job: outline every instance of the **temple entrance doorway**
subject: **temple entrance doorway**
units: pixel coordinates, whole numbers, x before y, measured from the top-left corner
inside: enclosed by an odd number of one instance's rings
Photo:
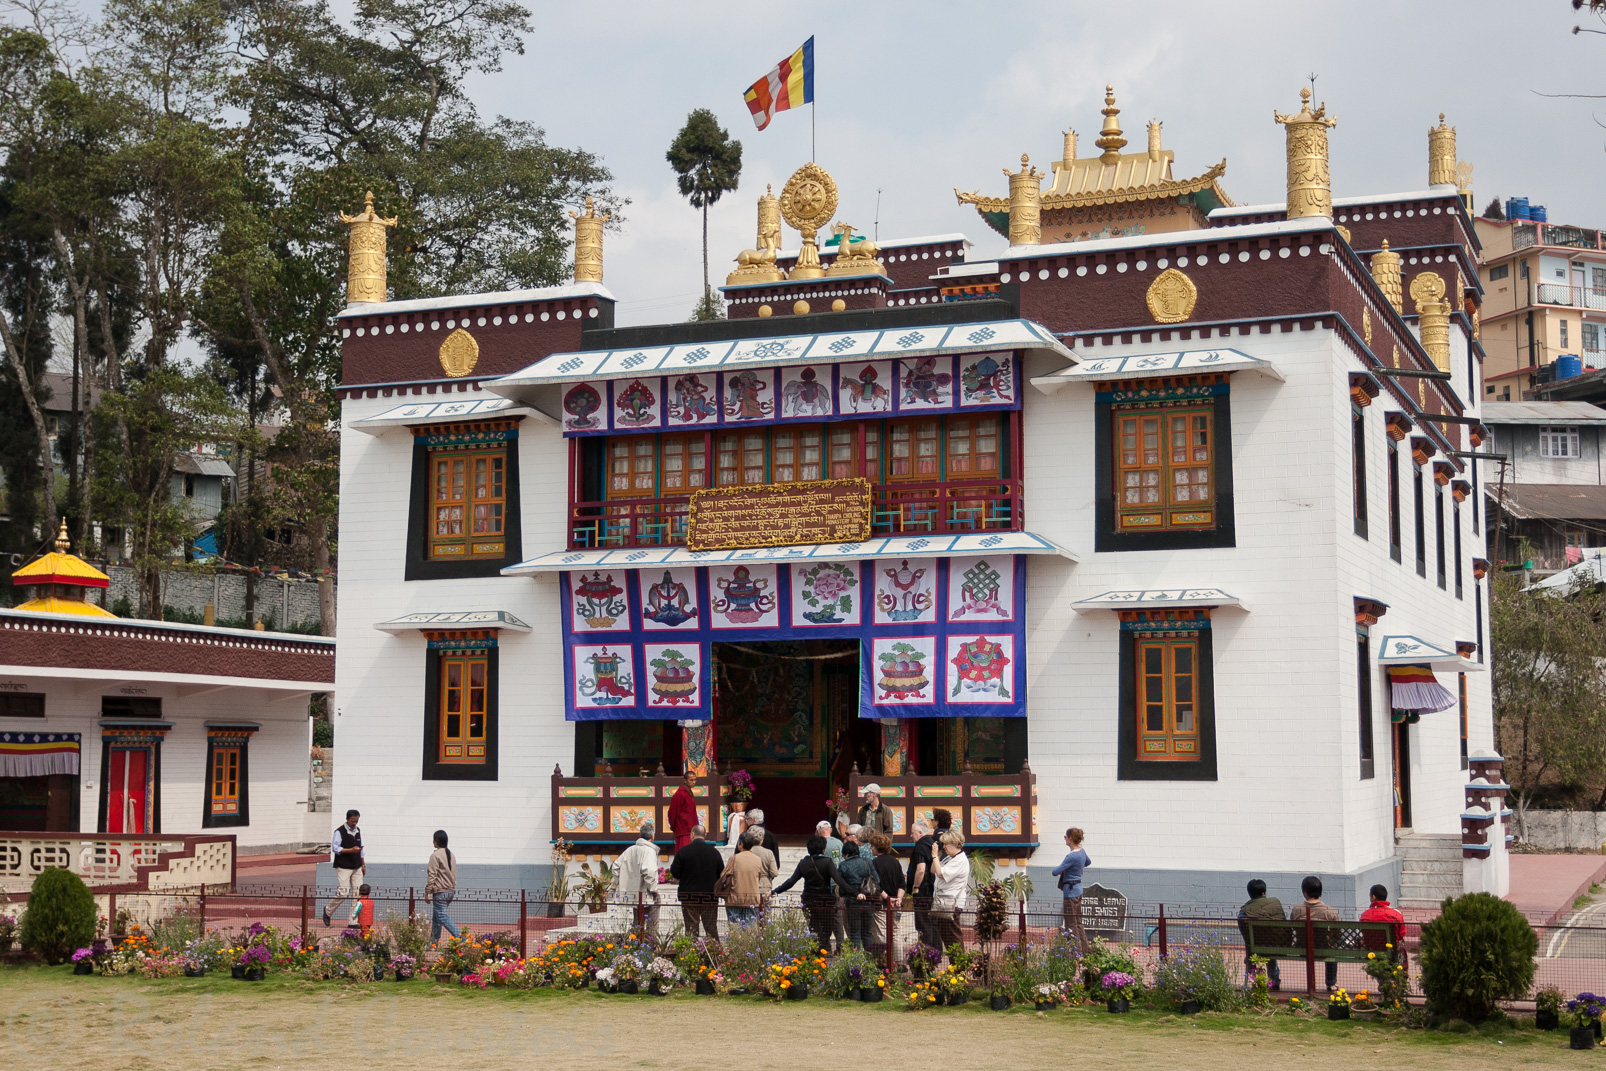
[[[809,640],[713,644],[716,752],[720,769],[746,769],[756,782],[753,805],[765,811],[765,826],[779,837],[811,835],[817,822],[826,818],[825,801],[845,786],[856,762],[861,773],[880,773],[880,723],[858,718],[860,691],[860,646],[858,640]]]

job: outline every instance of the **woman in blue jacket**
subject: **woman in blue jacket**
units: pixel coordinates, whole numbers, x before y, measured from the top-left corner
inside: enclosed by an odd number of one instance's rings
[[[1066,831],[1065,840],[1069,852],[1060,865],[1052,871],[1062,891],[1065,926],[1072,934],[1083,956],[1087,955],[1089,947],[1084,928],[1081,907],[1084,871],[1090,864],[1090,858],[1082,847],[1085,831],[1075,826]]]

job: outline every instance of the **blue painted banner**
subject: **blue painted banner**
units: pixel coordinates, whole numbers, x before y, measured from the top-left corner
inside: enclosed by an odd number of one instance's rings
[[[570,720],[651,719],[705,720],[712,716],[712,644],[848,638],[860,642],[860,716],[872,718],[1025,716],[1025,558],[1011,554],[993,557],[920,558],[747,565],[738,560],[711,566],[577,572],[560,574],[565,654],[566,717]]]

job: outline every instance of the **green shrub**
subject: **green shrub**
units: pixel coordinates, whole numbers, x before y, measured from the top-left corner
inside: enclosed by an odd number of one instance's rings
[[[1176,948],[1155,967],[1151,999],[1157,1008],[1167,1010],[1189,1000],[1199,1001],[1207,1011],[1231,1011],[1243,1006],[1244,994],[1236,984],[1234,968],[1229,967],[1221,948],[1213,944],[1194,948]]]
[[[1446,900],[1439,918],[1422,926],[1419,956],[1422,989],[1430,1011],[1475,1023],[1488,1019],[1497,1009],[1497,1001],[1524,998],[1534,979],[1538,936],[1516,907],[1488,893],[1476,893]]]
[[[27,907],[20,926],[20,935],[23,947],[34,952],[50,964],[63,964],[77,949],[91,945],[96,935],[97,910],[93,897],[88,888],[78,876],[65,869],[50,868],[43,871],[33,883]]]
[[[1102,989],[1102,980],[1105,974],[1114,971],[1129,974],[1141,985],[1145,973],[1129,947],[1113,945],[1102,938],[1093,938],[1088,953],[1083,962],[1083,980],[1090,998],[1097,1000],[1105,999]]]

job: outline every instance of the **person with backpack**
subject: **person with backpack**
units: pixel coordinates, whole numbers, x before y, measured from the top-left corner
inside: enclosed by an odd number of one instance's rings
[[[454,938],[462,937],[460,931],[448,914],[447,908],[455,896],[456,876],[455,857],[448,847],[448,834],[443,830],[437,830],[433,835],[434,849],[428,861],[424,896],[426,903],[431,904],[431,943],[438,943],[443,928]]]
[[[825,854],[826,838],[816,835],[809,838],[806,848],[808,854],[798,862],[794,874],[773,891],[777,894],[784,893],[799,881],[803,882],[802,901],[820,949],[828,949],[837,905],[836,889],[840,887],[844,893],[849,893],[849,886],[845,883],[834,862]]]
[[[332,925],[332,915],[336,906],[348,901],[352,902],[352,918],[355,922],[360,887],[365,873],[364,848],[358,822],[360,814],[355,808],[346,812],[346,822],[334,831],[330,848],[332,865],[336,876],[337,894],[325,906],[322,916],[325,927]]]
[[[871,917],[880,900],[880,889],[872,862],[862,851],[855,838],[851,836],[843,848],[844,859],[837,869],[844,890],[845,918],[848,943],[854,947],[864,949],[869,932]]]

